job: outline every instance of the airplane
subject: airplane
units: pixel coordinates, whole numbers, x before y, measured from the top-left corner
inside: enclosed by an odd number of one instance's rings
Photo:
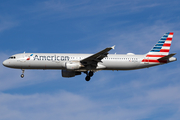
[[[172,62],[178,60],[174,57],[173,57],[176,53],[169,54],[169,52],[173,36],[173,32],[168,32],[163,35],[163,36],[147,54],[139,55],[135,55],[134,53],[120,54],[111,54],[107,53],[112,49],[114,49],[115,46],[110,47],[106,48],[101,51],[94,54],[73,54],[51,53],[25,53],[17,54],[13,55],[3,62],[3,65],[10,68],[21,69],[22,71],[21,77],[23,78],[25,69],[44,69],[42,70],[50,69],[54,69],[61,70],[62,74],[62,77],[74,77],[77,75],[81,75],[81,73],[85,73],[86,74],[85,81],[89,81],[94,74],[96,72],[102,70],[133,70],[138,69],[147,68]]]

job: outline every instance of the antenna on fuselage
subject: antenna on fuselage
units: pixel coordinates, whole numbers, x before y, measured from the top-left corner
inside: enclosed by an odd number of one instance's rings
[[[23,57],[24,59],[25,56],[25,52],[24,50]]]

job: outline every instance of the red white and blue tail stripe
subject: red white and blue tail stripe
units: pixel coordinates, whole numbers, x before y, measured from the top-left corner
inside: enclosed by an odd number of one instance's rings
[[[169,53],[171,44],[173,36],[173,32],[169,32],[165,34],[163,35],[165,36],[161,37],[161,38],[158,42],[151,50],[151,51],[146,54],[146,58],[142,60],[144,61],[141,62],[157,62],[155,63],[159,62],[157,63],[163,62],[167,62],[165,61],[160,61],[157,59],[167,56]]]

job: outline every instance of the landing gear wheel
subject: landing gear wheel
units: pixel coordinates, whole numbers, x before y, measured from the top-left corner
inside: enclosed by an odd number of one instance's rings
[[[87,75],[85,79],[87,81],[89,81],[94,74],[94,72],[92,71],[87,72],[89,71],[87,71],[83,72]]]
[[[91,77],[92,77],[94,73],[91,71],[89,73],[90,78]]]
[[[88,81],[90,80],[90,76],[86,76],[85,80]]]
[[[24,74],[21,74],[21,78],[25,77],[24,76]]]
[[[21,79],[22,78],[24,77],[24,71],[26,70],[22,69]]]

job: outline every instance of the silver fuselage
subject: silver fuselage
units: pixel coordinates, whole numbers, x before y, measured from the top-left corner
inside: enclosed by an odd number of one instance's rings
[[[16,58],[12,59],[8,59],[3,62],[3,65],[7,67],[19,69],[65,69],[65,63],[68,62],[77,62],[92,55],[93,54],[68,54],[48,53],[33,53],[33,55],[34,56],[30,56],[32,53],[24,53],[22,54],[18,54],[12,55]],[[97,64],[96,68],[84,68],[76,69],[76,71],[99,70],[131,70],[144,68],[158,65],[163,64],[165,63],[160,63],[154,62],[156,63],[145,61],[147,62],[142,62],[142,60],[147,56],[145,55],[137,55],[117,54],[108,54],[108,56],[102,59],[102,61]],[[167,61],[167,63],[170,62],[177,60],[175,59],[171,60],[173,61]]]

